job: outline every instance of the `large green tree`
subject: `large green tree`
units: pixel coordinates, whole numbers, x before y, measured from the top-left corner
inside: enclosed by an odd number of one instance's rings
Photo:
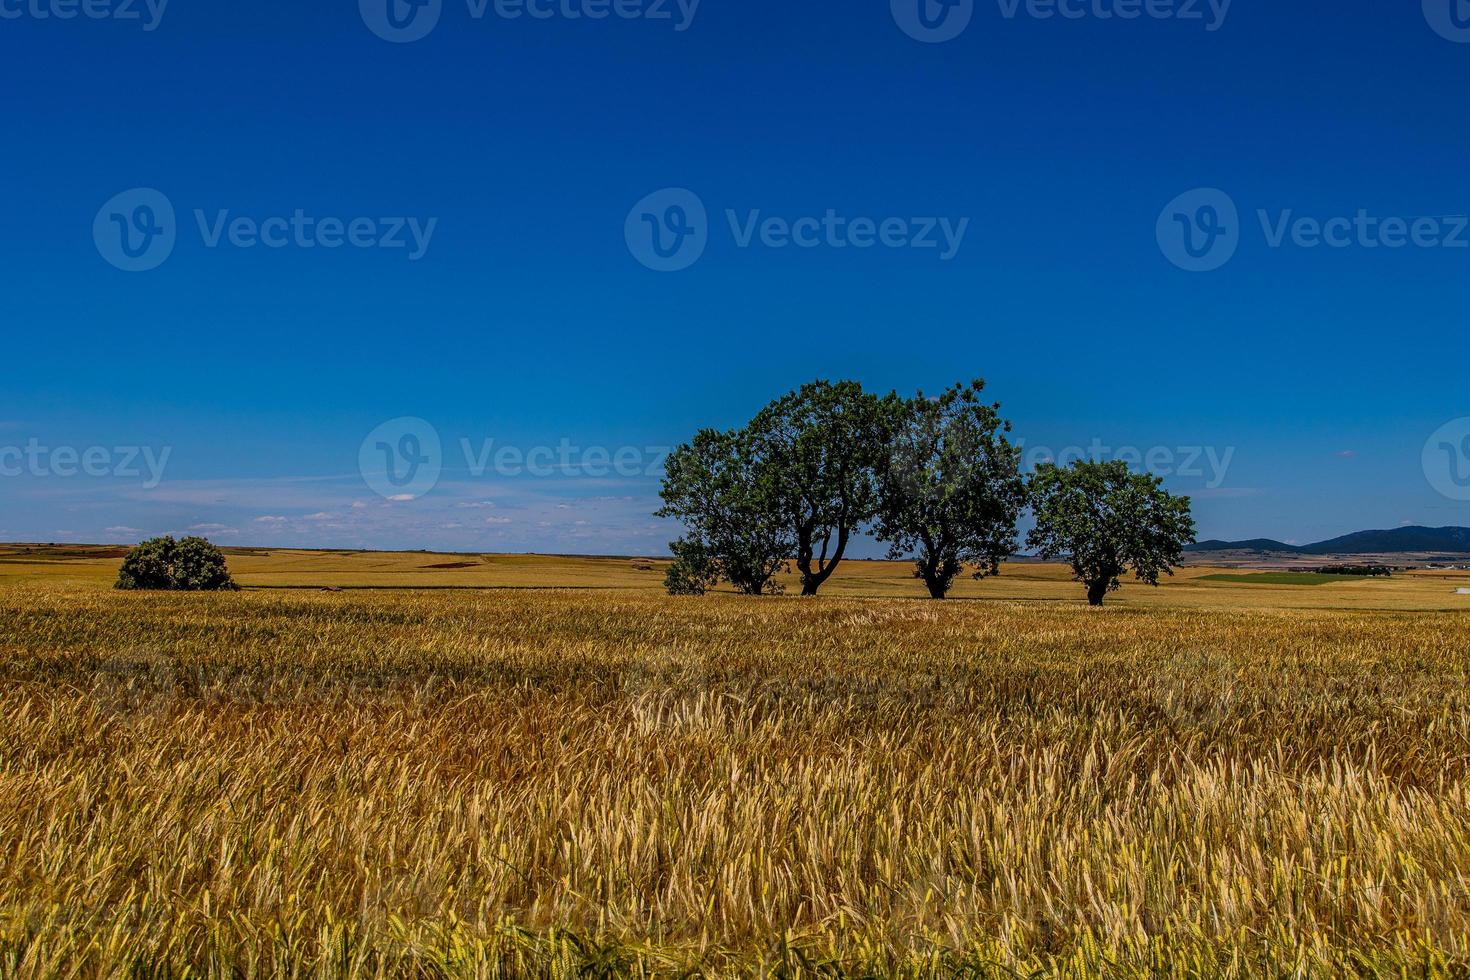
[[[1031,498],[1036,524],[1026,543],[1042,558],[1068,560],[1077,580],[1085,584],[1090,605],[1100,606],[1109,592],[1120,588],[1120,578],[1131,569],[1139,580],[1157,586],[1161,574],[1169,573],[1181,561],[1184,548],[1195,540],[1195,524],[1191,515],[1189,498],[1173,496],[1163,489],[1161,479],[1144,474],[1133,474],[1124,462],[1077,461],[1065,469],[1049,463],[1039,466],[1032,480]]]
[[[794,544],[795,563],[801,575],[803,596],[814,596],[841,564],[853,535],[874,518],[878,506],[876,470],[885,455],[889,404],[863,391],[861,385],[852,381],[828,382],[819,380],[781,397],[759,412],[747,428],[754,451],[771,481],[771,506],[788,528]]]
[[[705,429],[696,434],[691,443],[678,447],[667,460],[661,494],[664,504],[656,516],[678,519],[685,527],[686,535],[670,545],[676,559],[665,581],[671,594],[699,594],[722,578],[745,594],[760,595],[778,591],[772,580],[793,553],[795,543],[777,503],[777,482],[773,470],[755,453],[749,432]]]
[[[964,568],[972,565],[976,579],[999,573],[1000,561],[1017,551],[1017,521],[1027,499],[1026,484],[1020,470],[1020,450],[1006,439],[1011,426],[999,414],[999,405],[983,402],[984,381],[977,380],[968,385],[956,385],[933,399],[920,394],[895,406],[885,465],[881,468],[877,538],[890,544],[890,559],[914,556],[915,576],[923,580],[932,598],[943,600]]]
[[[177,542],[169,535],[144,541],[129,551],[120,570],[116,588],[126,590],[235,591],[237,587],[229,574],[225,557],[222,552],[207,540],[199,537],[187,537]]]

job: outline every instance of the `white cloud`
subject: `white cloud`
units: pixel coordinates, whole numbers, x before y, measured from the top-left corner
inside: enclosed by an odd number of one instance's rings
[[[270,515],[255,518],[255,523],[274,525],[281,525],[287,523],[287,518],[282,516]]]

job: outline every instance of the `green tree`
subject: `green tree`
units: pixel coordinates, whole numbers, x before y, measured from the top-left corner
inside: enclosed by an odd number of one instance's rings
[[[237,589],[229,574],[224,555],[207,540],[199,537],[188,537],[176,542],[170,535],[145,541],[129,551],[122,565],[116,587],[125,590],[220,591],[233,591]]]
[[[887,440],[885,403],[866,393],[856,381],[827,382],[818,380],[771,403],[751,421],[748,431],[760,466],[768,478],[769,495],[763,497],[789,529],[804,596],[814,596],[841,564],[852,536],[875,517],[877,508],[877,472]]]
[[[184,538],[178,542],[172,572],[174,588],[183,591],[232,591],[237,588],[230,576],[224,554],[206,539],[197,536]]]
[[[1011,425],[999,416],[999,404],[987,404],[980,399],[986,383],[978,379],[967,386],[958,384],[934,399],[920,394],[898,405],[888,444],[888,456],[880,474],[880,499],[877,538],[890,544],[890,559],[914,556],[916,577],[923,580],[932,598],[943,600],[966,565],[974,566],[974,578],[998,574],[1001,561],[1017,551],[1017,521],[1027,499],[1026,483],[1020,471],[1020,450],[1006,439]]]
[[[656,516],[678,519],[685,525],[687,535],[670,545],[676,559],[665,584],[674,594],[699,594],[722,577],[744,594],[759,595],[780,591],[772,581],[794,550],[794,543],[774,499],[776,479],[772,469],[757,457],[747,431],[701,430],[690,443],[677,448],[666,461],[661,496],[665,503]]]
[[[681,539],[670,543],[670,549],[675,559],[667,571],[664,584],[669,595],[702,595],[721,578],[720,564],[699,540]]]
[[[1145,474],[1133,474],[1124,462],[1075,461],[1068,469],[1044,463],[1032,479],[1031,495],[1036,524],[1026,543],[1044,559],[1065,559],[1070,563],[1077,580],[1085,584],[1090,605],[1101,606],[1108,592],[1120,588],[1120,577],[1131,568],[1139,580],[1157,586],[1160,574],[1173,574],[1172,567],[1180,563],[1184,547],[1195,541],[1195,528],[1188,497],[1176,497],[1162,489],[1162,480]]]
[[[173,588],[171,571],[177,545],[173,537],[161,537],[143,541],[129,551],[123,562],[116,585],[117,589],[132,590],[167,590]]]

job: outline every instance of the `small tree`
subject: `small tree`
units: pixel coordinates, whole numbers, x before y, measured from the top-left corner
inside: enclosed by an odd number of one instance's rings
[[[749,431],[753,449],[768,475],[771,493],[765,497],[789,529],[804,596],[814,596],[842,562],[851,537],[875,516],[877,507],[876,471],[886,442],[884,405],[854,381],[816,381],[771,403],[750,422]]]
[[[898,406],[885,465],[880,472],[880,501],[877,538],[890,544],[890,560],[914,555],[915,577],[923,579],[932,598],[944,599],[965,565],[973,565],[975,579],[999,573],[1000,561],[1017,551],[1017,519],[1026,502],[1026,485],[1020,471],[1020,450],[1005,437],[1011,426],[999,416],[999,405],[981,401],[984,382],[978,379],[968,386],[957,385],[932,400],[921,393]]]
[[[670,549],[676,559],[667,570],[664,584],[669,595],[704,595],[720,578],[719,564],[698,540],[681,539],[670,544]]]
[[[1070,563],[1077,580],[1086,584],[1089,604],[1100,607],[1108,592],[1120,588],[1120,578],[1130,567],[1140,581],[1157,586],[1160,574],[1173,574],[1172,567],[1180,563],[1184,548],[1195,541],[1195,524],[1190,513],[1190,498],[1174,496],[1162,489],[1162,480],[1145,474],[1132,474],[1124,462],[1077,461],[1065,469],[1048,463],[1038,467],[1032,482],[1032,505],[1037,523],[1026,542],[1044,559],[1064,558]]]
[[[115,587],[126,590],[228,591],[238,589],[229,575],[224,555],[207,540],[199,537],[189,537],[177,542],[169,535],[144,541],[130,551],[124,561]]]
[[[665,584],[673,594],[698,594],[723,577],[743,593],[753,595],[771,594],[780,590],[771,580],[785,566],[794,544],[773,496],[775,479],[772,470],[755,456],[748,433],[701,430],[690,443],[679,447],[667,458],[661,496],[665,503],[656,516],[679,519],[685,526],[687,535],[670,545],[676,559]]]

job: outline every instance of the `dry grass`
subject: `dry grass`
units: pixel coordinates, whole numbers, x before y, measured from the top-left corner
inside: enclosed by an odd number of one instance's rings
[[[576,558],[536,555],[340,552],[286,550],[226,549],[233,576],[247,589],[308,589],[328,586],[352,589],[538,589],[611,590],[661,594],[666,561],[622,558]],[[1313,587],[1211,581],[1211,576],[1233,570],[1208,567],[1184,568],[1157,589],[1130,582],[1108,602],[1123,605],[1200,609],[1301,608],[1379,610],[1470,610],[1470,597],[1454,595],[1457,586],[1470,586],[1470,573],[1437,571],[1403,574],[1387,579],[1336,582]],[[0,544],[0,586],[43,583],[73,589],[108,589],[116,579],[120,549],[79,546],[30,547]],[[1012,562],[999,577],[977,582],[963,576],[957,583],[953,598],[962,600],[1075,602],[1083,593],[1066,568],[1058,565]],[[908,562],[848,561],[823,589],[823,597],[922,598],[927,595]],[[799,578],[789,573],[783,579],[788,592],[799,593]]]
[[[1067,975],[1451,975],[1470,958],[1470,619],[1462,614],[1121,606],[1093,612],[1076,603],[674,599],[636,592],[248,593],[226,596],[145,596],[43,584],[0,591],[0,974],[29,976],[199,972],[256,975],[505,975],[648,972],[1008,976],[1040,969]]]

